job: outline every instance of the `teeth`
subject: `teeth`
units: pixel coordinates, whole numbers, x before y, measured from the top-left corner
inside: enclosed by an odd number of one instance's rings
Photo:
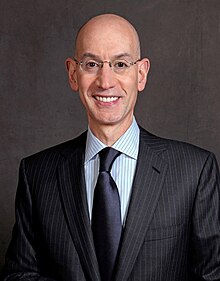
[[[96,99],[99,101],[109,103],[107,102],[112,102],[117,100],[119,98],[117,97],[106,97],[96,96]]]

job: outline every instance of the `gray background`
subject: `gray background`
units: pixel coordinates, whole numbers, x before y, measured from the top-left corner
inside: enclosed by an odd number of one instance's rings
[[[77,93],[72,93],[69,87],[64,65],[65,58],[73,54],[73,41],[77,30],[83,22],[92,16],[106,12],[118,13],[126,17],[136,26],[141,38],[143,56],[149,57],[152,65],[148,84],[145,91],[139,94],[139,99],[136,111],[136,116],[140,124],[152,132],[161,136],[182,140],[193,143],[214,152],[220,161],[220,106],[219,86],[220,67],[220,0],[161,0],[127,1],[55,0],[0,0],[0,93],[1,97],[0,106],[0,148],[0,269],[3,265],[4,255],[9,242],[14,221],[14,201],[17,182],[18,166],[21,158],[50,146],[74,137],[86,128],[86,117],[79,100]]]

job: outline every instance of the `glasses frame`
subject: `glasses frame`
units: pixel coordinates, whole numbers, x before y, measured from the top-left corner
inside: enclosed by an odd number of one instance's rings
[[[106,63],[110,65],[108,66],[112,69],[114,73],[119,74],[121,73],[117,73],[114,69],[112,61],[109,61],[105,60],[103,61],[97,62],[96,60],[97,65],[98,63],[99,68],[96,73],[91,73],[89,74],[94,74],[98,73],[99,70],[103,68],[104,63]],[[88,72],[86,72],[82,67],[84,63],[83,61],[78,61],[74,56],[73,59],[77,65],[79,65],[81,70],[86,73],[90,73]],[[137,64],[137,62],[141,61],[141,59],[137,59],[137,60],[133,62],[129,62],[126,60],[125,60],[129,65],[128,69],[131,68],[129,67]]]

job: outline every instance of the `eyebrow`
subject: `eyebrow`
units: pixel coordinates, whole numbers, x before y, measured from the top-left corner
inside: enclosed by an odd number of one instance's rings
[[[85,58],[90,58],[96,60],[100,60],[101,62],[102,58],[101,60],[100,56],[97,55],[89,52],[85,53],[84,53],[82,57],[82,61]],[[125,53],[121,53],[117,55],[115,55],[114,54],[113,59],[117,59],[128,58],[133,59],[133,58],[129,53],[123,52]]]

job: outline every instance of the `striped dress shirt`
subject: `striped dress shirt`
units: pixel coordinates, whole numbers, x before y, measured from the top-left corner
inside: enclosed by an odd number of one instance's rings
[[[111,174],[116,183],[119,192],[121,207],[121,216],[123,224],[125,224],[126,216],[128,208],[135,171],[137,161],[139,146],[139,137],[140,131],[135,119],[133,117],[133,122],[126,132],[122,135],[112,147],[117,150],[121,152],[121,154],[114,162],[112,167]],[[98,153],[107,146],[94,136],[90,129],[88,129],[85,156],[85,164],[84,162],[87,197],[88,206],[90,218],[91,221],[93,200],[93,196],[96,183],[98,177],[99,169],[99,158]]]

